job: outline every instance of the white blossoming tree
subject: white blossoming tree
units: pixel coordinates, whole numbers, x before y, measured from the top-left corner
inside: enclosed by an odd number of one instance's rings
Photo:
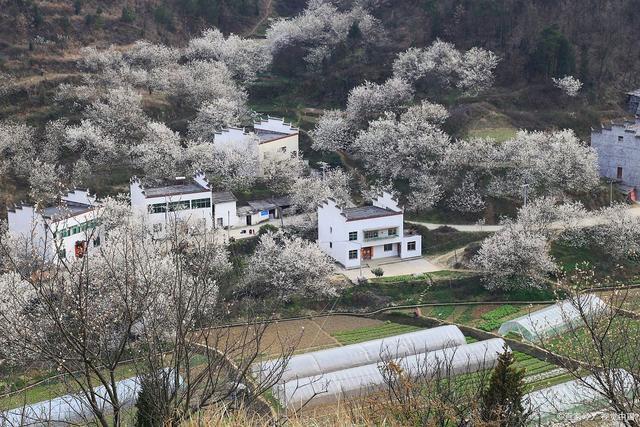
[[[16,240],[0,233],[0,256],[3,272],[0,276],[0,353],[3,363],[26,369],[31,362],[64,374],[70,398],[82,400],[83,414],[76,414],[81,421],[106,427],[122,425],[122,411],[126,401],[117,383],[123,370],[131,370],[142,376],[163,376],[163,383],[150,385],[162,422],[177,425],[205,407],[227,401],[241,389],[249,404],[277,382],[282,371],[277,369],[266,378],[249,379],[250,366],[260,357],[266,323],[254,321],[259,316],[270,315],[272,309],[266,299],[254,304],[249,301],[242,304],[242,312],[250,324],[233,332],[227,328],[208,328],[230,322],[234,300],[223,300],[232,295],[237,284],[229,281],[230,268],[226,248],[216,242],[214,233],[205,230],[203,234],[186,234],[176,222],[170,221],[169,239],[152,239],[143,218],[132,215],[129,206],[120,200],[108,199],[99,210],[99,222],[108,235],[103,237],[101,245],[86,252],[82,258],[55,261],[46,265],[47,274],[41,274],[45,263],[31,255],[29,264],[22,262]],[[329,272],[318,265],[306,284],[311,289]],[[87,230],[84,238],[90,242],[98,231]],[[47,413],[42,413],[43,419],[29,421],[47,423]],[[291,351],[285,348],[282,367]],[[315,260],[315,254],[308,254],[309,261]],[[290,272],[294,272],[295,264],[289,264]],[[182,384],[167,388],[166,384]]]
[[[261,298],[272,296],[287,301],[294,297],[325,296],[335,295],[335,289],[329,279],[334,270],[333,262],[316,244],[298,237],[289,237],[281,231],[275,233],[269,232],[262,235],[256,250],[249,260],[246,275],[244,293],[255,298]]]
[[[485,286],[491,290],[501,289],[508,290],[536,287],[543,285],[548,274],[556,270],[555,264],[549,253],[549,241],[540,233],[532,232],[521,227],[516,223],[509,223],[505,227],[484,241],[474,261],[476,265],[486,273]]]
[[[490,51],[475,47],[463,53],[457,50],[453,44],[437,40],[429,46],[423,49],[411,48],[404,52],[399,54],[393,65],[394,76],[403,79],[413,85],[430,77],[436,79],[442,87],[450,87],[455,86],[463,89],[466,93],[475,94],[490,87],[494,81],[493,73],[499,61],[496,55]]]
[[[231,33],[226,39],[218,29],[206,29],[200,37],[191,39],[186,49],[185,56],[192,60],[219,61],[225,64],[237,80],[245,83],[254,80],[257,74],[266,70],[271,65],[271,54],[261,41],[252,39],[244,39]]]
[[[320,176],[307,176],[298,178],[291,189],[291,203],[297,211],[314,214],[319,204],[330,197],[336,200],[343,206],[348,206],[352,205],[349,182],[349,175],[345,173],[342,169],[335,169],[324,172],[324,177]]]
[[[144,136],[141,143],[133,148],[131,154],[134,160],[134,165],[144,171],[145,178],[154,179],[164,179],[182,175],[184,171],[184,161],[185,151],[181,145],[180,135],[170,129],[162,123],[156,122],[151,122],[147,124]]]
[[[29,166],[35,154],[35,129],[25,124],[3,121],[5,122],[0,122],[0,172],[4,174],[11,173],[23,177],[29,173]]]
[[[571,97],[576,97],[583,85],[580,80],[572,76],[565,76],[561,78],[552,78],[555,87],[561,90],[566,96]]]

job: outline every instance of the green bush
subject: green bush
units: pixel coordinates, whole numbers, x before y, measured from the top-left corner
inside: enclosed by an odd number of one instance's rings
[[[380,277],[384,275],[384,270],[380,267],[376,267],[378,268],[371,269],[371,271],[376,277]]]
[[[134,21],[135,21],[136,15],[129,7],[125,6],[122,8],[121,21],[123,22],[130,23]]]

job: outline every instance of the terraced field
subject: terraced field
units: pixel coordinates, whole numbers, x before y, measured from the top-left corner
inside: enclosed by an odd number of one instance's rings
[[[422,329],[420,327],[389,322],[388,322],[375,326],[358,328],[346,331],[335,332],[331,335],[343,345],[353,344],[366,341],[412,332]]]

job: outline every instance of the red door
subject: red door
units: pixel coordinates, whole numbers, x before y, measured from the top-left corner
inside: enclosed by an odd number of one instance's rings
[[[364,260],[369,260],[372,258],[373,252],[373,247],[363,247],[361,250],[361,258]]]

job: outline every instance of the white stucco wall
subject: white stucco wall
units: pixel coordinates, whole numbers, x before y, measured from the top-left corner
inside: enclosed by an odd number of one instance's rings
[[[96,211],[92,210],[72,217],[56,221],[44,218],[30,206],[24,206],[8,213],[9,232],[14,236],[32,245],[39,255],[48,261],[56,260],[59,251],[64,250],[67,259],[72,259],[75,255],[75,248],[76,242],[87,242],[87,250],[91,251],[94,246],[94,240],[98,238],[97,242],[101,243],[101,237],[100,230],[92,227],[85,230],[80,229],[73,233],[73,226],[81,228],[83,224],[96,219]],[[69,236],[63,237],[61,231],[69,229]]]
[[[239,223],[240,219],[237,215],[236,207],[236,203],[237,202],[233,201],[228,202],[218,203],[214,205],[214,215],[213,224],[217,227],[219,222],[218,219],[222,219],[223,227],[234,227]]]
[[[258,149],[260,160],[275,155],[296,156],[299,154],[299,136],[297,133],[292,135],[284,136],[281,138],[259,144]]]
[[[328,200],[318,208],[318,244],[323,251],[347,268],[354,268],[359,266],[361,261],[361,247],[373,247],[372,259],[376,259],[394,256],[398,256],[398,244],[403,242],[403,214],[351,221],[347,221],[334,201]],[[365,240],[363,231],[374,230],[385,230],[391,228],[397,228],[397,236]],[[409,254],[402,254],[403,258],[411,256],[415,253],[420,254],[421,248],[417,243],[417,249]],[[357,250],[357,259],[349,259],[348,254],[349,250]],[[388,252],[383,251],[384,244],[393,244],[393,250]],[[357,232],[357,239],[349,242],[349,232]],[[400,251],[406,252],[406,243]]]
[[[145,198],[145,206],[144,211],[147,212],[148,222],[152,230],[157,237],[164,236],[167,225],[176,222],[182,222],[187,223],[191,226],[196,227],[206,226],[208,228],[213,227],[212,211],[212,207],[179,210],[155,213],[150,213],[148,207],[155,204],[177,202],[190,201],[200,199],[207,199],[211,200],[211,194],[208,190],[203,192],[166,196]],[[154,227],[158,224],[162,224],[161,229]]]

